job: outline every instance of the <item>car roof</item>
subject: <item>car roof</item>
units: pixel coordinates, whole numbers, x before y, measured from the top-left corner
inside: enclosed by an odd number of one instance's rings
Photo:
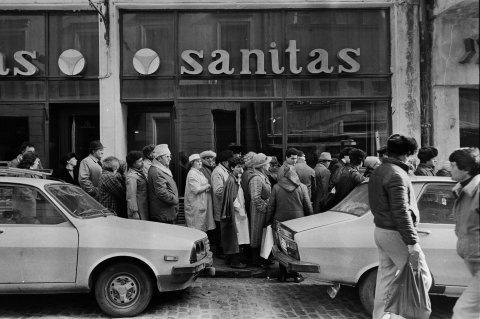
[[[456,183],[451,177],[439,176],[421,176],[409,175],[410,180],[414,183],[437,182],[443,182],[452,183]],[[366,181],[362,183],[368,183],[368,181]]]
[[[34,178],[22,177],[18,177],[0,176],[0,182],[3,183],[11,183],[28,185],[35,186],[40,188],[50,184],[59,184],[64,182],[59,181],[44,179]]]

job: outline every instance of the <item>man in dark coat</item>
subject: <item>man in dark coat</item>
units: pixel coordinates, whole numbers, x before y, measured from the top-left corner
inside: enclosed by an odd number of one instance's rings
[[[349,155],[349,163],[348,163],[338,171],[338,176],[334,186],[335,191],[335,195],[333,200],[330,204],[328,208],[330,208],[334,206],[347,196],[355,187],[364,181],[369,179],[365,177],[359,172],[359,169],[362,165],[365,158],[365,152],[359,149],[354,148],[350,150]]]
[[[178,212],[178,206],[179,202],[177,186],[173,178],[173,175],[169,168],[169,164],[171,160],[171,154],[167,144],[161,144],[156,146],[153,153],[154,155],[154,159],[148,173],[148,194],[150,218],[153,221],[172,224],[176,223]]]
[[[435,147],[422,147],[419,151],[417,155],[420,161],[420,163],[415,170],[414,174],[418,176],[435,176],[435,165],[437,161],[438,151]]]
[[[297,162],[295,165],[295,170],[300,180],[300,182],[306,185],[308,189],[308,193],[310,198],[312,198],[312,195],[315,191],[316,185],[315,176],[315,172],[311,167],[307,165],[306,161],[306,157],[303,151],[299,151],[298,153],[298,157]]]
[[[332,163],[329,168],[329,169],[331,173],[329,182],[328,187],[328,191],[330,191],[334,186],[337,180],[339,172],[339,169],[343,167],[348,163],[349,163],[349,157],[348,155],[351,149],[354,149],[351,147],[344,147],[340,152],[339,157],[337,161],[332,161]]]
[[[70,183],[75,185],[79,185],[78,176],[78,170],[77,163],[76,154],[71,152],[62,157],[60,167],[53,172],[52,177],[62,180],[65,182]]]

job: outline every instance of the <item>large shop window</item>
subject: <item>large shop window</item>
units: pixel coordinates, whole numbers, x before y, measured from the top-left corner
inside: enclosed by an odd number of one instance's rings
[[[480,138],[479,134],[480,129],[479,120],[479,89],[462,89],[462,87],[459,91],[460,99],[459,109],[460,121],[460,147],[480,147]]]
[[[326,151],[337,155],[343,146],[353,146],[364,150],[369,154],[375,154],[377,148],[385,144],[388,137],[388,103],[384,101],[373,102],[369,101],[296,101],[287,103],[287,129],[288,145],[303,150],[308,157]]]

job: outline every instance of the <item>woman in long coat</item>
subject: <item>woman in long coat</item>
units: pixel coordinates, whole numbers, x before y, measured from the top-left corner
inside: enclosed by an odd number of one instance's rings
[[[185,210],[185,217],[187,226],[193,228],[201,230],[205,232],[209,230],[215,229],[215,223],[213,217],[213,209],[211,195],[211,185],[209,184],[207,179],[200,170],[202,163],[199,154],[192,154],[189,158],[189,163],[191,167],[187,175],[184,198]]]
[[[252,264],[255,266],[261,266],[261,261],[260,252],[262,241],[263,228],[266,221],[266,216],[268,203],[271,192],[271,185],[268,178],[264,172],[269,169],[271,158],[262,153],[257,153],[252,159],[252,164],[254,170],[249,182],[249,189],[251,201],[250,206],[250,224],[251,226],[250,241],[252,257]]]
[[[126,188],[127,204],[128,218],[132,219],[149,220],[148,205],[148,201],[147,178],[144,174],[143,165],[144,167],[143,153],[139,151],[132,151],[127,154],[126,161],[129,169],[126,175]]]

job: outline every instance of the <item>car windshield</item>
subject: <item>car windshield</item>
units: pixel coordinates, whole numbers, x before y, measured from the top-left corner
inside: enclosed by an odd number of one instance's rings
[[[364,215],[370,211],[368,196],[368,185],[369,184],[365,183],[360,185],[353,190],[339,203],[330,210],[349,214],[354,215],[359,217]]]
[[[46,189],[53,197],[61,203],[63,207],[69,211],[69,213],[76,217],[85,218],[104,217],[108,215],[115,215],[114,212],[104,207],[80,188],[77,186],[69,184],[53,184],[47,186]]]

